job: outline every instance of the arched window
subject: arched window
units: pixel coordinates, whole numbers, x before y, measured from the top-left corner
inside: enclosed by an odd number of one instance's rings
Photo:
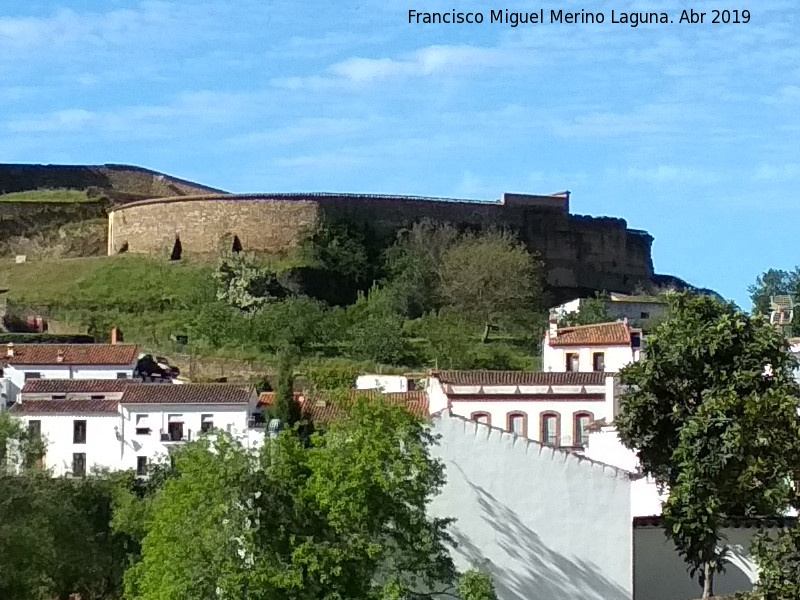
[[[573,445],[584,447],[588,442],[588,427],[594,419],[592,412],[582,411],[574,413],[573,418]]]
[[[545,412],[540,414],[540,421],[541,431],[540,442],[545,445],[556,447],[559,446],[560,432],[560,414],[556,412]]]
[[[488,425],[491,425],[491,415],[486,412],[473,412],[471,415],[471,420]]]
[[[232,245],[232,252],[236,254],[242,252],[243,248],[240,240],[238,236],[239,235],[234,235]]]
[[[527,416],[524,412],[517,411],[507,413],[507,430],[510,432],[523,437],[527,437]]]

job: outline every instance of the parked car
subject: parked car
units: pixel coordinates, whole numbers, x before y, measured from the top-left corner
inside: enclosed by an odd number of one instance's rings
[[[179,377],[180,371],[178,368],[170,364],[166,358],[149,354],[145,354],[140,356],[134,371],[134,377],[145,379],[173,379]]]

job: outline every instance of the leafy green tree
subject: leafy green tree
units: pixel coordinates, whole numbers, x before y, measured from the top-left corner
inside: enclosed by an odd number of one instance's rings
[[[292,425],[299,421],[301,416],[299,408],[294,399],[294,375],[299,357],[288,349],[283,349],[279,355],[279,362],[273,385],[275,392],[275,402],[270,412],[272,417],[279,419],[285,424]]]
[[[154,511],[142,548],[142,561],[126,574],[126,599],[143,600],[174,598],[260,598],[266,600],[335,600],[432,599],[437,591],[468,600],[493,600],[493,591],[488,577],[471,571],[456,585],[458,576],[448,552],[447,521],[429,518],[426,506],[444,483],[442,465],[430,457],[428,447],[433,441],[425,426],[401,407],[361,397],[321,436],[315,435],[310,446],[303,445],[297,437],[286,433],[266,443],[258,454],[248,451],[223,431],[214,438],[200,438],[175,457],[176,478],[169,481],[155,499]]]
[[[357,289],[365,289],[372,281],[375,274],[374,265],[376,264],[372,249],[376,245],[368,231],[359,230],[351,223],[340,221],[326,221],[321,223],[317,230],[303,245],[303,252],[307,261],[311,265],[334,273],[343,280],[343,285],[353,286]]]
[[[459,237],[459,230],[449,225],[437,224],[429,220],[424,220],[413,225],[411,229],[400,232],[394,244],[385,251],[384,256],[385,269],[387,276],[386,285],[394,302],[394,309],[409,318],[418,318],[431,311],[438,310],[443,304],[441,274],[441,267],[445,253]]]
[[[20,471],[36,469],[38,461],[44,456],[46,449],[46,441],[36,432],[25,427],[21,421],[4,410],[0,410],[0,476],[19,473]]]
[[[543,304],[543,264],[534,256],[516,238],[505,232],[491,231],[480,234],[465,235],[449,247],[444,255],[441,267],[442,291],[448,305],[466,317],[486,326],[485,341],[492,326],[512,327],[521,324],[531,324]]]
[[[240,253],[226,253],[219,261],[218,267],[214,273],[214,278],[217,288],[217,299],[243,311],[252,311],[268,302],[286,297],[286,292],[278,281],[275,273],[260,265],[252,254]]]
[[[770,269],[758,276],[755,283],[747,288],[753,305],[753,313],[763,315],[768,315],[770,311],[770,297],[776,295],[800,295],[800,265],[792,271]]]
[[[326,343],[337,335],[335,320],[331,318],[331,312],[323,303],[305,298],[290,298],[264,306],[249,317],[249,339],[263,350],[276,353],[291,352],[298,356],[305,356],[315,347]]]
[[[798,390],[791,373],[795,362],[782,335],[758,317],[752,318],[732,305],[707,296],[675,295],[670,298],[670,314],[647,341],[646,358],[623,369],[619,375],[626,390],[620,398],[620,413],[615,419],[621,440],[638,453],[642,470],[670,490],[664,509],[666,531],[689,566],[691,575],[703,570],[704,598],[713,593],[713,574],[722,567],[723,557],[719,549],[723,539],[721,530],[726,518],[733,516],[778,516],[795,498],[790,482],[800,477],[800,424],[797,413]]]
[[[606,302],[606,297],[598,293],[594,298],[590,298],[582,300],[579,310],[564,314],[559,320],[559,326],[564,327],[586,325],[600,323],[607,323],[617,320],[608,310]]]
[[[319,366],[311,367],[306,370],[306,377],[311,385],[312,389],[316,391],[323,391],[341,389],[351,389],[355,387],[356,379],[360,373],[358,369],[352,366],[323,365],[325,366]]]
[[[753,545],[753,553],[759,568],[759,579],[752,598],[762,600],[779,600],[800,598],[800,528],[796,524],[773,535],[763,533],[757,536]]]
[[[368,295],[360,294],[357,302],[346,311],[347,332],[346,337],[349,347],[348,354],[353,358],[387,364],[402,364],[409,355],[409,346],[404,334],[404,318],[393,310],[392,299],[384,288],[373,286]]]

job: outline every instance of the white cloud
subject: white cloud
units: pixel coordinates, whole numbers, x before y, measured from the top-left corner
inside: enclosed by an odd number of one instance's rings
[[[617,178],[634,181],[639,181],[654,184],[676,184],[708,185],[717,183],[722,180],[721,175],[713,170],[706,168],[695,167],[686,165],[665,164],[651,167],[630,167],[622,169],[608,169],[609,178]]]

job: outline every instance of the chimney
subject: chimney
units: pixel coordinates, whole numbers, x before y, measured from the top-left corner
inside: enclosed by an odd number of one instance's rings
[[[558,323],[556,316],[551,316],[549,320],[549,339],[557,339]]]
[[[64,361],[64,353],[62,349],[59,349],[57,355],[56,361],[59,363],[65,362]]]
[[[10,358],[14,356],[14,347],[13,342],[8,342],[7,347],[7,351],[6,355],[9,359]]]
[[[117,327],[113,327],[111,331],[111,341],[110,343],[115,346],[118,342],[118,331]]]

